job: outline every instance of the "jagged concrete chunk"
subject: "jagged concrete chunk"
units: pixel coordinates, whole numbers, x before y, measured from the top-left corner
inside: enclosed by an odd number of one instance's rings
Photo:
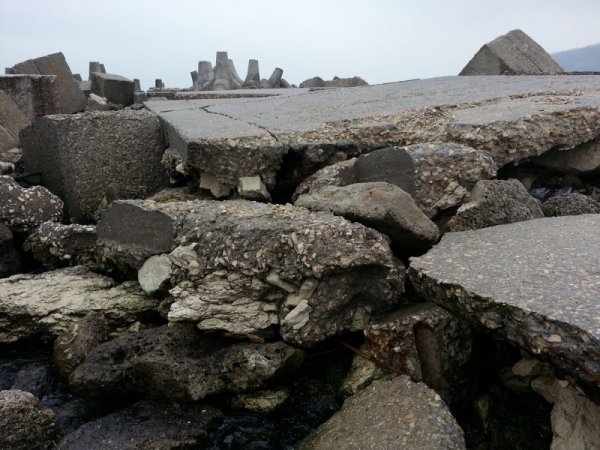
[[[478,181],[473,190],[469,193],[468,200],[460,206],[455,216],[448,223],[446,228],[450,231],[461,231],[471,229],[476,229],[544,217],[540,203],[528,193],[522,183],[515,179],[509,180],[486,180]]]
[[[573,194],[559,195],[551,197],[542,204],[542,209],[546,217],[563,216],[587,214],[600,214],[600,202],[596,201],[590,197],[577,193],[571,193]]]
[[[102,202],[120,198],[145,198],[169,184],[161,164],[161,159],[165,146],[158,118],[153,114],[146,111],[126,111],[96,112],[74,115],[57,115],[44,117],[22,132],[21,138],[24,152],[23,157],[25,165],[29,171],[42,173],[44,184],[53,192],[64,200],[68,216],[73,218],[75,222],[91,221]]]
[[[391,237],[392,245],[400,254],[411,255],[424,252],[436,242],[439,236],[439,231],[437,227],[417,206],[410,195],[397,186],[382,182],[352,184],[341,187],[329,186],[313,194],[300,195],[294,204],[315,211],[328,211],[373,228]]]
[[[45,188],[41,186],[36,186],[26,189],[17,184],[15,180],[9,176],[0,176],[0,197],[2,201],[0,204],[0,221],[6,225],[14,231],[28,231],[47,221],[61,221],[63,213],[63,202]]]
[[[242,177],[238,180],[237,191],[240,197],[251,200],[262,201],[270,201],[271,199],[270,195],[260,176],[255,176],[253,177]]]
[[[561,68],[543,48],[522,31],[517,29],[510,32],[484,45],[468,64],[462,70],[459,75],[525,75],[556,74],[562,72]]]
[[[56,80],[56,76],[52,75],[5,75],[0,77],[0,90],[9,95],[29,121],[33,121],[38,117],[51,114],[56,114],[60,112],[60,108]]]
[[[86,97],[79,87],[67,63],[63,54],[59,52],[17,64],[11,68],[6,69],[6,74],[28,74],[53,75],[57,76],[56,83],[60,104],[60,112],[67,114],[83,111],[85,107]]]
[[[96,73],[92,74],[91,92],[101,97],[107,98],[108,102],[118,105],[127,106],[134,104],[135,82],[119,75],[114,74]]]
[[[69,386],[81,395],[92,397],[111,395],[129,396],[142,393],[151,397],[166,398],[178,401],[197,401],[211,394],[222,392],[241,392],[255,389],[268,379],[296,368],[303,361],[303,352],[280,342],[263,344],[245,343],[232,344],[224,339],[206,336],[201,337],[192,329],[164,326],[157,329],[126,334],[99,346],[87,355],[85,361],[70,375]]]
[[[30,120],[25,116],[11,97],[4,92],[0,90],[0,152],[3,152],[19,146],[19,135],[20,131],[30,124]]]
[[[97,235],[95,226],[74,224],[67,225],[56,222],[45,222],[31,232],[23,244],[24,249],[32,254],[35,259],[43,264],[46,269],[52,269],[69,265],[85,265],[89,266],[94,264]]]
[[[321,426],[311,435],[299,444],[298,450],[327,450],[337,448],[351,450],[376,449],[429,450],[466,450],[463,432],[446,405],[437,394],[421,383],[415,383],[405,376],[400,376],[388,381],[379,380],[346,401],[339,412]]]
[[[0,392],[0,431],[0,448],[7,449],[49,449],[53,448],[64,432],[52,410],[44,405],[32,394],[18,390],[5,390]]]
[[[538,354],[573,376],[596,387],[600,386],[600,317],[597,300],[600,287],[598,255],[600,251],[600,215],[583,215],[532,220],[471,231],[446,234],[439,243],[425,255],[411,260],[410,279],[418,292],[458,315],[484,326],[494,333],[533,353]]]
[[[13,342],[22,338],[40,335],[45,337],[58,335],[66,332],[85,315],[92,311],[104,312],[111,325],[125,326],[135,322],[139,316],[158,307],[156,301],[144,295],[137,284],[129,282],[120,285],[110,278],[92,272],[81,266],[42,273],[38,275],[17,275],[0,280],[0,342]]]

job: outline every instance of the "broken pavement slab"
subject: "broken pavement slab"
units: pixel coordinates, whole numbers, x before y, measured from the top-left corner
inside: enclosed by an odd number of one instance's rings
[[[268,189],[272,190],[285,156],[297,158],[300,175],[307,176],[340,155],[344,159],[384,147],[438,141],[463,143],[476,149],[490,151],[499,166],[540,154],[554,148],[567,150],[600,135],[600,76],[542,76],[520,77],[492,76],[488,77],[451,77],[311,92],[299,89],[290,89],[294,94],[263,98],[146,102],[146,107],[158,113],[168,133],[170,145],[181,153],[190,171],[211,173],[223,184],[235,187],[239,177],[260,175]]]
[[[413,286],[421,294],[454,313],[482,325],[493,333],[549,361],[586,384],[596,387],[600,386],[600,316],[598,300],[600,289],[600,214],[537,219],[478,230],[446,234],[438,244],[424,256],[411,259],[409,274]]]

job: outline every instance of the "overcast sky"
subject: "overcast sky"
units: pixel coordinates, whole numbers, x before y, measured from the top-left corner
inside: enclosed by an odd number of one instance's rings
[[[24,60],[60,51],[64,53],[72,71],[87,77],[89,60],[104,62],[108,72],[141,79],[143,89],[153,84],[155,78],[162,78],[167,86],[187,87],[191,85],[190,71],[195,70],[200,59],[214,62],[216,51],[225,50],[234,61],[239,75],[245,78],[249,58],[259,59],[261,77],[268,78],[274,67],[282,67],[286,80],[296,84],[315,75],[325,78],[361,76],[371,84],[457,74],[483,44],[515,28],[521,28],[550,53],[600,43],[600,0],[342,0],[303,0],[291,3],[284,0],[195,0],[139,0],[0,0],[0,66],[8,67]]]

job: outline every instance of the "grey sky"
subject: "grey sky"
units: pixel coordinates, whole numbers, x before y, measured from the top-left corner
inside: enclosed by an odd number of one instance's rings
[[[456,74],[484,43],[515,28],[521,28],[548,51],[553,52],[600,43],[600,0],[423,0],[419,1],[381,0],[305,0],[292,3],[281,0],[242,1],[196,0],[159,1],[99,0],[0,0],[0,64],[3,68],[24,60],[59,51],[64,53],[73,72],[86,76],[90,59],[103,62],[109,72],[142,79],[142,88],[151,85],[155,78],[162,78],[168,86],[187,87],[191,84],[190,71],[195,70],[200,59],[214,62],[216,50],[225,50],[233,60],[241,77],[245,77],[248,59],[258,58],[262,77],[267,78],[275,67],[282,67],[286,80],[296,84],[315,75],[328,79],[336,75],[343,77],[358,75],[373,83]]]

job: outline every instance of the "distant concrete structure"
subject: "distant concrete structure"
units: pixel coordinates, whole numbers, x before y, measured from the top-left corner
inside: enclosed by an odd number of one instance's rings
[[[254,59],[250,59],[248,63],[248,69],[246,78],[243,85],[244,88],[260,88],[260,79],[259,64],[258,60]]]
[[[521,30],[517,29],[495,39],[482,47],[462,70],[459,75],[533,75],[556,74],[561,73],[562,69],[542,47]]]
[[[106,73],[106,71],[103,64],[100,63],[95,61],[90,61],[89,64],[89,73],[88,80],[92,82],[92,74],[96,72],[99,73]]]
[[[158,89],[163,89],[165,86],[162,80],[163,79],[156,79],[155,82],[155,88]]]
[[[94,72],[92,75],[91,92],[101,97],[105,97],[108,102],[118,105],[124,106],[128,106],[134,103],[135,82],[119,75]]]

